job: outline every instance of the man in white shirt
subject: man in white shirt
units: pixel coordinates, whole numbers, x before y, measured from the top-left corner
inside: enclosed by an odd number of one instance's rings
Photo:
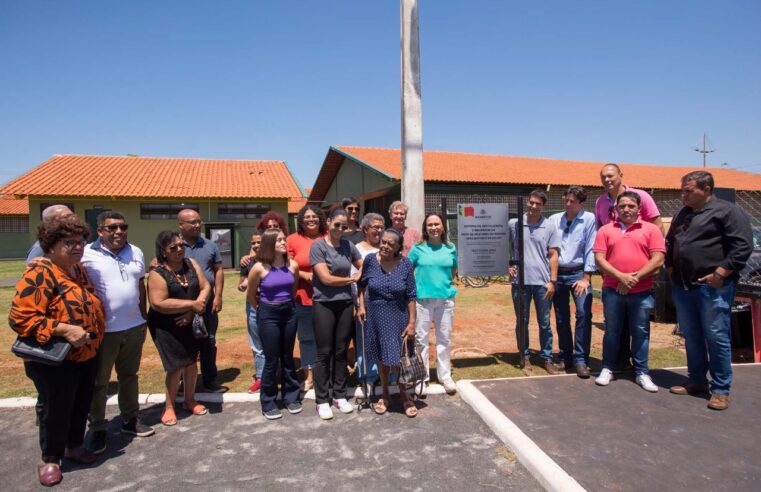
[[[139,248],[128,243],[128,225],[121,213],[114,211],[104,211],[97,218],[97,240],[85,248],[82,262],[104,307],[106,322],[106,332],[97,355],[97,374],[90,414],[90,429],[92,433],[92,451],[96,454],[102,453],[107,447],[107,422],[105,415],[108,385],[112,369],[116,369],[118,384],[118,400],[122,421],[121,432],[141,437],[153,435],[154,429],[141,423],[138,418],[139,406],[138,375],[146,329],[146,311],[145,264],[143,253]]]

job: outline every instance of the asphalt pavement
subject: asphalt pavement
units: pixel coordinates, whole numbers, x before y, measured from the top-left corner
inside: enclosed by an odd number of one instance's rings
[[[412,420],[403,415],[397,396],[393,396],[389,414],[378,416],[368,410],[347,415],[337,413],[333,421],[321,421],[315,414],[314,400],[305,400],[304,411],[296,416],[285,413],[280,421],[266,421],[261,414],[259,403],[252,402],[207,404],[211,412],[203,417],[180,412],[178,425],[164,428],[159,421],[163,404],[144,407],[140,415],[144,422],[156,427],[156,435],[145,438],[130,438],[119,433],[120,420],[116,406],[109,405],[109,447],[94,465],[85,467],[63,461],[64,480],[55,490],[117,491],[122,490],[264,490],[268,491],[321,490],[342,491],[365,490],[399,490],[482,491],[507,490],[536,491],[544,489],[459,396],[430,395],[419,403],[419,415]],[[33,408],[0,409],[4,431],[0,434],[2,490],[44,489],[37,481],[35,467],[39,458],[38,437]]]

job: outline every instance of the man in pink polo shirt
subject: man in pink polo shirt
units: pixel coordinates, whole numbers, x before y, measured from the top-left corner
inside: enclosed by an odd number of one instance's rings
[[[618,211],[616,205],[616,201],[617,197],[626,191],[631,191],[639,195],[641,204],[639,212],[641,219],[654,224],[663,232],[663,226],[659,211],[655,202],[649,193],[643,190],[629,187],[623,183],[623,174],[620,166],[614,163],[608,163],[600,170],[600,179],[605,192],[596,199],[595,206],[595,216],[598,229],[602,226],[618,219]]]
[[[648,392],[657,392],[658,388],[648,374],[648,352],[650,325],[650,312],[654,306],[654,297],[652,293],[653,277],[663,264],[666,250],[663,235],[658,227],[639,218],[641,201],[639,193],[626,191],[616,197],[617,219],[599,228],[593,248],[596,264],[604,275],[602,299],[606,321],[606,329],[603,341],[603,368],[595,383],[601,386],[607,386],[613,377],[612,370],[618,358],[623,328],[628,325],[631,336],[631,348],[637,384]]]

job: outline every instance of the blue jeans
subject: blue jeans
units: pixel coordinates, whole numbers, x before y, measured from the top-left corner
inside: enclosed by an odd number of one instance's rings
[[[688,384],[702,385],[707,383],[706,373],[710,371],[711,377],[711,392],[718,394],[729,394],[733,375],[731,364],[731,307],[735,298],[736,284],[734,280],[725,281],[723,288],[715,289],[706,284],[685,290],[682,286],[673,285],[672,290],[679,326],[685,337],[688,371]]]
[[[603,368],[613,370],[618,360],[621,342],[621,335],[625,326],[628,326],[631,338],[631,349],[634,365],[635,375],[648,374],[648,357],[650,326],[650,313],[654,306],[654,297],[651,291],[623,295],[618,293],[612,288],[603,288],[602,298],[606,323],[606,328],[603,340]]]
[[[293,302],[277,303],[260,302],[257,314],[257,320],[265,356],[264,370],[261,377],[260,401],[263,412],[277,408],[278,385],[277,376],[278,365],[282,366],[281,375],[281,391],[284,404],[293,403],[299,401],[300,387],[296,376],[293,352],[296,336],[296,321]]]
[[[552,304],[552,300],[545,300],[544,297],[547,291],[546,287],[542,285],[525,285],[523,304],[524,314],[524,322],[526,327],[528,327],[530,311],[530,304],[533,297],[536,310],[536,317],[539,328],[540,342],[541,348],[540,353],[541,357],[547,361],[552,360],[553,335],[550,322],[550,313]],[[513,285],[511,290],[514,307],[516,311],[516,319],[518,315],[518,304],[519,294],[517,285]],[[529,356],[528,342],[524,354],[524,358]],[[519,328],[516,323],[516,339],[519,340],[518,333]]]
[[[209,336],[199,342],[199,356],[202,379],[204,386],[211,384],[216,382],[218,371],[216,361],[216,357],[217,351],[215,338],[219,322],[218,313],[212,312],[214,293],[213,288],[203,317]]]
[[[297,328],[300,352],[300,365],[302,370],[313,367],[316,360],[316,345],[312,317],[312,306],[305,306],[297,302],[295,305],[295,314],[297,322]]]
[[[579,296],[575,295],[572,287],[575,282],[584,278],[584,273],[581,271],[566,275],[559,272],[556,287],[556,291],[553,298],[559,346],[559,359],[567,365],[572,363],[588,365],[591,342],[592,316],[592,302],[593,298],[591,284],[586,292]],[[575,321],[574,336],[572,336],[570,314],[569,295],[572,296],[575,307]]]
[[[256,378],[260,378],[264,370],[265,362],[265,358],[261,340],[257,323],[257,313],[247,301],[246,303],[247,325],[250,348],[254,355],[254,366]]]

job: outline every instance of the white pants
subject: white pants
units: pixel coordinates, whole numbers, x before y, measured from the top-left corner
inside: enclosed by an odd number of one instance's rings
[[[451,337],[454,309],[454,297],[444,299],[418,299],[416,313],[416,342],[421,348],[421,354],[426,370],[426,382],[429,378],[429,338],[432,321],[435,325],[436,333],[437,375],[440,382],[451,379],[450,353],[451,349]]]

